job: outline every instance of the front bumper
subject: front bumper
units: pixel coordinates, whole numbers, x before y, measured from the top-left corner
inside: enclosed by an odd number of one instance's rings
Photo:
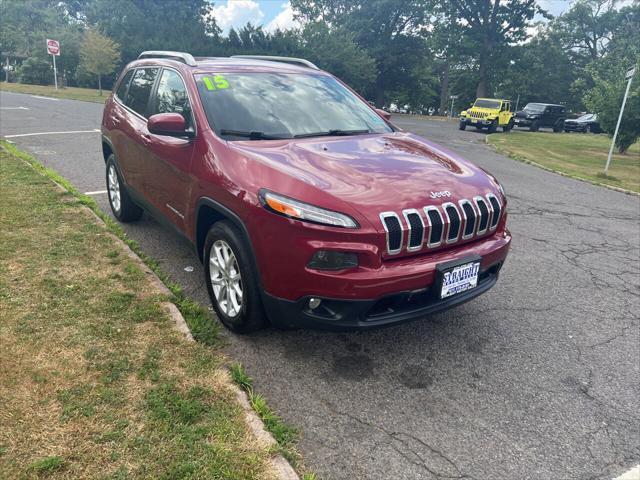
[[[578,124],[569,123],[565,122],[564,125],[564,130],[568,132],[572,131],[575,132],[582,132],[586,130],[586,126]]]
[[[273,325],[284,327],[322,328],[335,330],[372,328],[420,319],[430,314],[457,306],[487,291],[495,284],[510,247],[511,236],[507,229],[490,237],[450,249],[407,258],[387,261],[379,270],[357,269],[345,279],[343,274],[333,275],[329,273],[314,272],[313,287],[301,295],[287,298],[267,290],[263,293],[264,306]],[[477,288],[444,299],[439,298],[439,285],[438,266],[451,262],[464,262],[471,257],[480,258],[480,269]],[[322,299],[321,306],[313,310],[308,307],[310,298]]]
[[[514,123],[516,127],[528,127],[533,123],[534,119],[520,118],[514,118]]]
[[[466,125],[479,126],[488,126],[492,124],[492,120],[474,118],[470,117],[460,117],[460,122],[466,124]]]
[[[371,329],[420,319],[426,316],[458,306],[484,293],[494,286],[497,281],[503,262],[498,262],[479,273],[477,288],[440,300],[435,285],[418,292],[401,292],[370,300],[350,300],[315,297],[321,299],[321,305],[313,310],[309,308],[310,297],[304,297],[296,301],[279,298],[265,293],[263,299],[266,309],[273,324],[279,327],[291,328],[295,327],[314,328],[329,330],[354,330]]]

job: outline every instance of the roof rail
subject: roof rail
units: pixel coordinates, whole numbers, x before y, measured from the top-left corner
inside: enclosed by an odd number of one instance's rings
[[[279,62],[286,63],[295,64],[303,66],[317,70],[320,70],[316,65],[309,61],[305,59],[293,57],[275,56],[251,55],[232,55],[231,58],[240,58],[260,60]]]
[[[195,66],[197,65],[196,61],[192,55],[188,53],[172,51],[143,51],[138,57],[138,59],[153,58],[162,58],[175,60],[186,64],[190,66]]]

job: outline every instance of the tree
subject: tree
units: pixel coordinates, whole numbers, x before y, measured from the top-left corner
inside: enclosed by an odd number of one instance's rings
[[[423,38],[418,35],[425,29],[433,10],[434,0],[370,0],[364,1],[342,0],[318,0],[311,2],[304,0],[292,0],[291,4],[297,17],[307,22],[323,22],[331,31],[340,30],[351,32],[354,42],[375,60],[377,75],[368,95],[375,100],[376,105],[382,106],[389,100],[390,92],[407,91],[423,88],[423,82],[416,82],[416,76],[412,74],[419,65],[429,62],[428,53]]]
[[[489,95],[489,88],[490,66],[497,57],[505,57],[507,47],[523,41],[527,38],[527,28],[537,12],[546,16],[546,12],[539,8],[534,0],[451,0],[456,21],[463,29],[464,35],[468,41],[475,45],[478,56],[477,64],[478,72],[478,82],[476,92],[476,97],[483,97]]]
[[[584,99],[585,103],[591,111],[598,113],[600,124],[607,133],[613,135],[627,82],[623,79],[627,68],[635,66],[640,69],[640,4],[634,4],[619,10],[617,14],[616,26],[607,45],[607,54],[595,62],[591,62],[587,67],[587,71],[593,79],[594,86],[586,92]],[[616,145],[622,154],[640,138],[640,76],[637,72],[633,81],[616,141]]]
[[[31,57],[24,61],[17,71],[18,77],[21,83],[33,84],[48,85],[52,82],[53,76],[53,71],[51,63],[43,59],[35,57]]]
[[[80,67],[86,71],[98,76],[98,87],[100,91],[100,95],[102,95],[102,86],[101,79],[102,75],[106,75],[112,73],[115,69],[120,58],[119,45],[109,38],[94,30],[87,30],[84,39],[80,56],[81,58]]]

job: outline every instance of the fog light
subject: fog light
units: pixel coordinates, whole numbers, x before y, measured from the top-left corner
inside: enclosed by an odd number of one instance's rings
[[[317,298],[311,298],[309,301],[309,307],[312,311],[313,310],[320,306],[321,302],[321,299]]]
[[[358,258],[356,254],[343,252],[321,250],[316,252],[315,252],[312,258],[308,264],[309,268],[324,270],[337,270],[356,267],[358,266]]]

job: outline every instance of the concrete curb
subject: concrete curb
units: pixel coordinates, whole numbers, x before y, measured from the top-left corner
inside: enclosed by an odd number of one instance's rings
[[[524,159],[519,157],[515,157],[507,153],[502,152],[497,148],[489,143],[489,135],[485,135],[485,143],[497,152],[509,158],[519,162],[531,165],[549,172],[553,173],[597,186],[629,195],[640,197],[640,192],[637,192],[606,184],[599,182],[587,179],[574,175],[559,171],[530,160]]]
[[[236,385],[227,373],[226,380],[228,388],[235,394],[236,400],[244,413],[245,422],[251,433],[263,447],[270,448],[276,446],[277,442],[271,433],[266,430],[263,422],[251,406],[247,394]],[[133,250],[121,239],[110,231],[106,223],[89,207],[83,206],[94,218],[97,222],[105,228],[105,232],[116,242],[129,258],[139,266],[153,285],[161,295],[171,296],[172,294],[165,284]],[[299,480],[299,477],[291,465],[280,453],[272,456],[269,461],[272,472],[278,480]],[[183,316],[175,304],[169,301],[165,301],[161,303],[173,320],[177,330],[183,334],[187,341],[193,342],[195,341]],[[51,178],[47,177],[61,192],[71,193],[64,187]],[[22,159],[29,167],[34,168],[30,163]]]

